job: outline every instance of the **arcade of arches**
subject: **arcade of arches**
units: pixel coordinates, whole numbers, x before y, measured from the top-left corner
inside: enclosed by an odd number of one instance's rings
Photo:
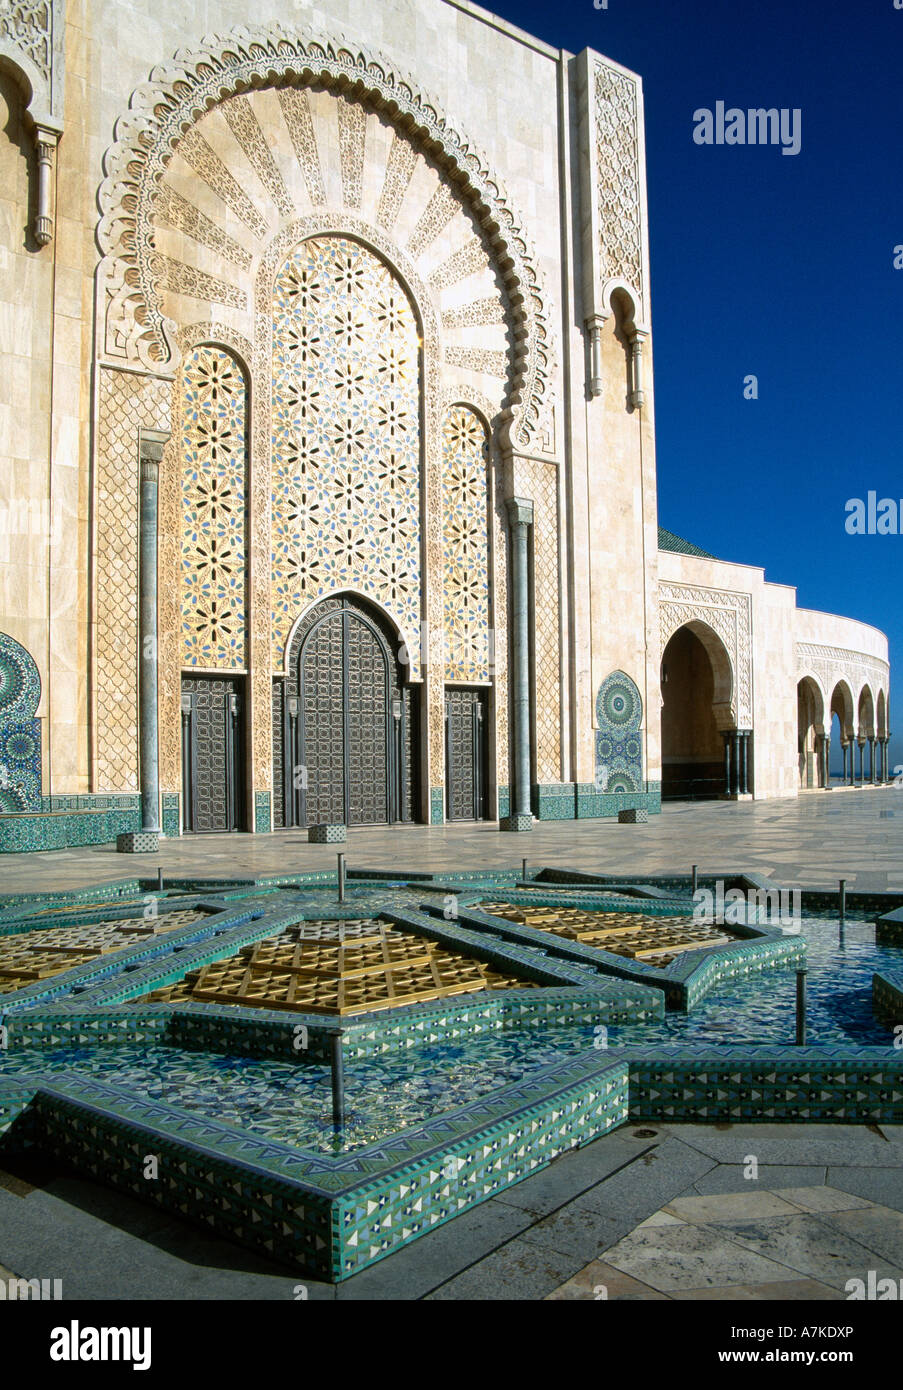
[[[837,680],[828,700],[816,677],[805,676],[798,683],[799,776],[801,788],[830,788],[831,784],[848,786],[887,783],[890,779],[888,752],[887,697],[885,689],[878,689],[877,697],[867,682],[854,695],[848,679]]]

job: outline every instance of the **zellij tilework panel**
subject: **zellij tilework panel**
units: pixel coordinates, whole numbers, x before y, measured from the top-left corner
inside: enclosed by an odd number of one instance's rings
[[[323,237],[304,242],[293,251],[277,274],[273,296],[272,423],[272,633],[274,665],[282,664],[286,639],[298,614],[317,597],[348,584],[377,599],[407,634],[419,631],[421,574],[420,385],[421,370],[418,325],[410,300],[387,266],[369,249],[344,237]]]

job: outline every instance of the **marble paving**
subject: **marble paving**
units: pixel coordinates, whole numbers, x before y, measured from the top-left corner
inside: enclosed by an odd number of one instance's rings
[[[788,887],[835,888],[840,876],[861,891],[881,891],[903,884],[903,789],[892,786],[807,794],[796,799],[752,802],[669,803],[645,825],[620,825],[614,819],[535,823],[531,834],[501,835],[495,823],[351,829],[345,849],[348,867],[397,869],[502,868],[518,867],[524,855],[533,865],[554,863],[577,869],[634,875],[685,872],[696,862],[701,873],[748,871],[771,875]],[[109,846],[0,857],[0,892],[23,892],[73,887],[140,874],[153,876],[159,863],[167,875],[247,875],[336,868],[336,847],[308,843],[306,832],[295,829],[270,835],[189,836],[161,842],[158,856],[124,855]]]

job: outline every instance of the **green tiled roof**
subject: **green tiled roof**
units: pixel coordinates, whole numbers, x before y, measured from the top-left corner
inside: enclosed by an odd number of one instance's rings
[[[705,558],[715,559],[715,556],[692,543],[659,526],[658,531],[658,546],[659,550]]]

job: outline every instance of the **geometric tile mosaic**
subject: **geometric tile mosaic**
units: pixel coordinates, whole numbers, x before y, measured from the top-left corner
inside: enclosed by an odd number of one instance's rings
[[[483,871],[447,876],[351,873],[340,905],[335,875],[322,872],[243,880],[169,882],[158,903],[152,881],[134,878],[73,893],[0,898],[0,957],[20,987],[3,998],[6,1047],[0,1052],[0,1143],[5,1153],[29,1145],[101,1181],[269,1257],[324,1279],[343,1280],[541,1169],[559,1154],[629,1121],[903,1122],[903,1056],[894,1047],[653,1044],[595,1049],[599,1023],[661,1019],[665,990],[648,988],[651,976],[683,988],[685,1008],[718,976],[792,962],[800,940],[738,924],[731,946],[684,953],[662,969],[580,939],[577,920],[628,909],[644,925],[654,915],[667,930],[685,929],[687,881],[661,878],[654,887],[542,869],[520,888],[517,874]],[[274,1000],[201,989],[189,998],[178,982],[213,980],[222,962],[300,977],[314,958],[318,979],[354,981],[453,959],[481,975],[475,993],[425,998],[398,993],[388,1008],[333,1017],[273,1008]],[[391,1097],[393,1121],[372,1135],[299,1128],[296,1116],[305,1094],[329,1095],[328,1040],[338,1022],[346,1072],[361,1060],[361,1096],[370,1095],[367,1065],[387,1092],[393,1067],[427,1089],[441,1049],[449,1082],[437,1103]],[[483,1092],[453,1087],[469,1056],[476,1076],[503,1054],[516,1060]],[[508,916],[539,920],[557,903],[565,934],[492,916],[478,906],[488,899]],[[556,1025],[570,1029],[574,1050],[549,1064],[540,1055]],[[903,995],[892,972],[875,989],[892,1009]],[[276,1106],[260,1109],[253,1097],[275,1086]],[[159,1180],[146,1180],[145,1156],[159,1155]],[[35,980],[48,962],[60,971]]]
[[[0,633],[0,813],[15,813],[41,809],[41,778],[42,774],[40,722],[34,717],[40,700],[41,690],[40,678],[35,662],[25,648],[4,633]]]
[[[489,452],[486,429],[473,411],[461,405],[452,407],[444,417],[442,435],[443,545],[443,598],[445,637],[445,679],[449,681],[486,681],[490,678],[489,615],[488,496],[487,473]]]
[[[596,697],[595,773],[596,789],[610,794],[643,792],[645,788],[643,778],[642,739],[642,700],[636,684],[623,671],[615,671],[602,682]]]
[[[609,952],[663,967],[671,963],[680,952],[723,946],[736,938],[715,926],[698,923],[692,918],[675,916],[661,917],[625,912],[592,912],[574,908],[547,908],[484,902],[480,905],[483,911],[572,939],[601,946]]]
[[[336,1015],[359,1014],[410,1003],[487,990],[530,988],[532,982],[496,972],[477,959],[453,955],[421,937],[411,936],[378,921],[348,919],[301,924],[241,949],[237,954],[189,973],[181,982],[150,993],[147,1002],[195,1001]]]
[[[272,422],[272,636],[274,665],[281,666],[289,630],[302,609],[319,596],[350,584],[379,601],[404,632],[416,633],[420,622],[420,349],[417,320],[406,292],[387,266],[369,249],[349,238],[334,236],[306,240],[291,253],[276,276],[273,297]]]
[[[246,665],[246,389],[243,375],[235,359],[223,349],[201,345],[187,355],[182,374],[182,528],[181,551],[182,589],[182,666],[212,670],[243,670]]]

